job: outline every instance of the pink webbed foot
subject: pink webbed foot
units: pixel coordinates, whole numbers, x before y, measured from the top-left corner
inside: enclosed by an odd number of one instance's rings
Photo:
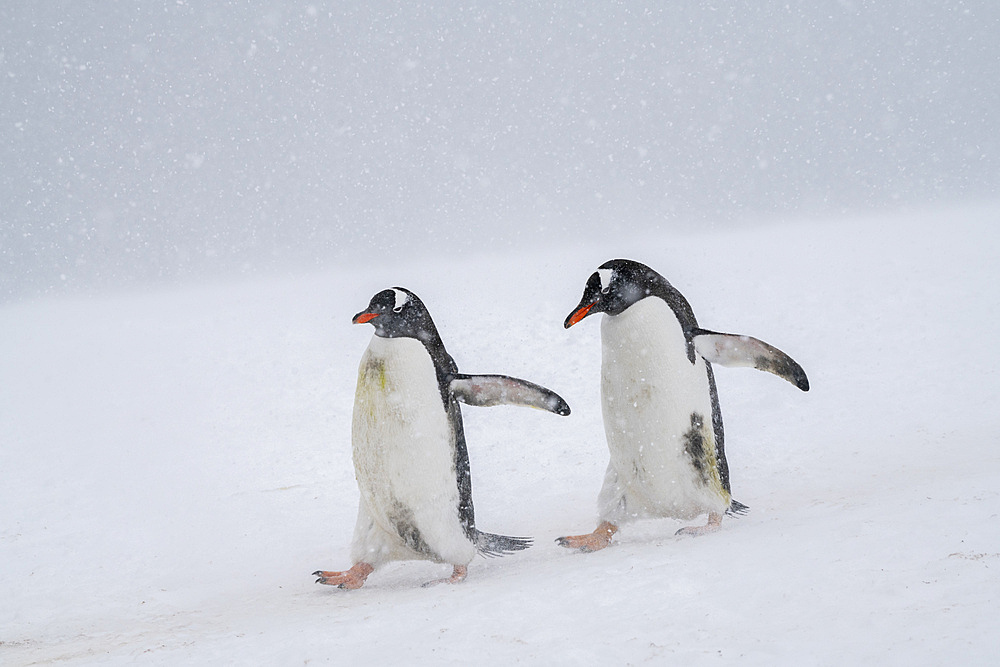
[[[367,578],[374,570],[373,566],[364,562],[359,562],[346,571],[339,572],[333,571],[317,571],[312,574],[318,577],[316,583],[335,586],[344,589],[357,589],[363,586]]]
[[[697,536],[707,534],[719,530],[722,519],[722,514],[710,511],[707,525],[701,526],[688,526],[680,529],[674,534],[680,536],[684,535]]]
[[[463,582],[466,579],[468,571],[467,566],[463,565],[454,565],[453,572],[450,577],[430,581],[423,584],[422,587],[428,587],[444,583],[455,584]]]
[[[617,526],[604,520],[591,534],[568,536],[557,538],[556,542],[561,546],[572,549],[576,549],[582,552],[587,553],[598,551],[605,548],[610,545],[613,536],[618,530]]]

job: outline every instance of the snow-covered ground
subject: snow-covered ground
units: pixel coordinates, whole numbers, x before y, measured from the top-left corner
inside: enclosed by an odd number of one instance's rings
[[[469,664],[474,660],[503,664],[985,664],[995,659],[1000,592],[999,446],[1000,335],[1000,206],[985,206],[654,237],[579,240],[573,244],[464,257],[371,257],[317,274],[135,293],[22,302],[0,307],[0,658],[1,664]],[[725,521],[721,532],[698,538],[674,538],[677,522],[655,520],[624,528],[611,549],[585,556],[559,548],[553,538],[594,528],[596,497],[607,458],[598,405],[599,325],[589,320],[566,332],[561,325],[594,267],[614,256],[632,257],[654,266],[687,296],[704,327],[753,335],[784,349],[805,367],[813,388],[806,395],[773,376],[742,369],[717,369],[735,498],[752,507],[749,516]],[[312,570],[345,568],[358,497],[350,459],[350,418],[357,364],[372,331],[349,322],[378,289],[399,284],[413,289],[427,304],[452,355],[466,372],[507,372],[546,385],[566,397],[575,412],[568,418],[510,407],[464,409],[479,525],[485,530],[536,537],[533,549],[503,559],[475,559],[465,584],[422,589],[421,582],[447,573],[447,566],[402,562],[375,573],[359,592],[314,585]]]

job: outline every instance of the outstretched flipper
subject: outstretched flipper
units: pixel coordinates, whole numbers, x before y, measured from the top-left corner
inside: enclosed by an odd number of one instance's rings
[[[521,379],[500,375],[478,375],[456,374],[449,386],[451,392],[461,402],[474,406],[488,407],[505,404],[532,407],[548,411],[563,416],[570,415],[570,407],[560,396],[543,387]]]
[[[750,336],[720,333],[698,329],[694,331],[693,340],[696,351],[707,361],[724,366],[735,367],[749,367],[772,373],[790,382],[803,391],[809,391],[809,383],[805,373],[799,364],[782,351],[764,342]]]

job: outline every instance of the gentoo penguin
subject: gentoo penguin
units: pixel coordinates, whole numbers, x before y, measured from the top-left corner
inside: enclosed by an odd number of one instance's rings
[[[558,538],[558,544],[591,552],[608,546],[622,523],[642,517],[667,517],[689,520],[708,512],[707,526],[681,528],[676,534],[701,534],[719,529],[723,513],[741,514],[749,508],[731,498],[729,473],[724,451],[723,425],[712,365],[749,366],[776,374],[806,392],[810,386],[802,368],[785,353],[755,338],[700,329],[688,301],[663,277],[643,264],[618,258],[605,263],[588,279],[581,302],[564,321],[566,329],[593,313],[605,313],[601,327],[602,349],[601,393],[603,418],[610,459],[598,501],[600,523],[594,533]]]
[[[370,573],[384,563],[396,560],[422,559],[453,565],[451,578],[439,580],[457,584],[466,578],[468,564],[476,553],[496,557],[528,548],[532,540],[485,533],[476,528],[468,457],[459,402],[482,407],[506,404],[529,406],[566,416],[571,412],[565,400],[547,389],[520,379],[497,375],[470,375],[459,373],[454,359],[448,354],[426,307],[415,294],[397,286],[377,293],[366,308],[352,319],[355,324],[371,323],[376,331],[360,363],[353,415],[352,439],[353,461],[361,497],[351,550],[352,568],[342,572],[315,571],[319,583],[354,589],[361,587]]]

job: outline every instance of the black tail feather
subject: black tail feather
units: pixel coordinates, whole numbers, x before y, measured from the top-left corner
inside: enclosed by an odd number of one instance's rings
[[[727,509],[726,514],[732,516],[741,516],[747,514],[749,511],[749,507],[733,499],[729,508]]]
[[[529,548],[533,542],[531,538],[505,536],[477,531],[475,542],[478,551],[481,555],[489,557],[497,557],[509,554]]]

